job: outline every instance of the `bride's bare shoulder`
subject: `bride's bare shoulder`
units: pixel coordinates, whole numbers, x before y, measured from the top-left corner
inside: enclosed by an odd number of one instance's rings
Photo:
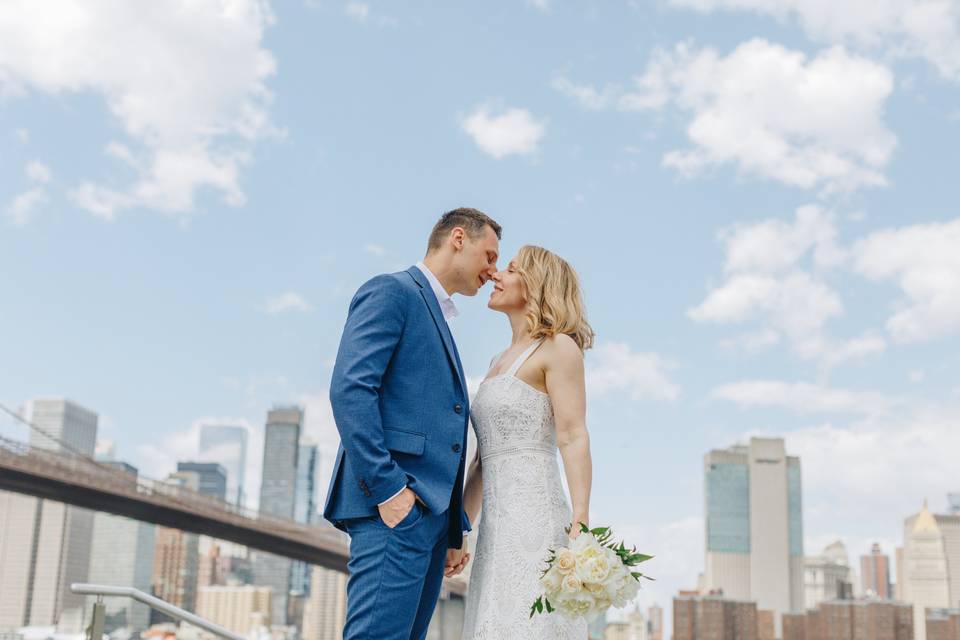
[[[565,334],[558,334],[544,340],[543,348],[544,356],[547,361],[549,366],[568,367],[568,366],[579,367],[583,367],[583,353],[573,338]]]

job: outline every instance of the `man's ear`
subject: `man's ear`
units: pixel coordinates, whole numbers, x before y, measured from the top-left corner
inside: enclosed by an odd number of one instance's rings
[[[451,235],[454,247],[457,250],[462,250],[464,246],[465,236],[465,232],[463,228],[460,227],[456,227],[451,231]]]

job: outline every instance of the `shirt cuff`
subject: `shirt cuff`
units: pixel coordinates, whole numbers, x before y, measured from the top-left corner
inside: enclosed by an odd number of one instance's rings
[[[402,488],[396,493],[385,501],[378,503],[378,506],[381,506],[387,502],[391,501],[392,500],[403,492],[407,487],[408,486],[405,486]]]

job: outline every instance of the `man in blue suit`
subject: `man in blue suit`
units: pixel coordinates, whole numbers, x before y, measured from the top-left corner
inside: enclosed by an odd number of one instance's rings
[[[462,505],[469,410],[468,392],[459,355],[447,322],[457,314],[452,294],[475,295],[496,271],[501,226],[479,210],[462,208],[444,214],[433,229],[424,261],[402,272],[377,276],[361,286],[351,303],[332,377],[330,399],[341,440],[323,516],[351,536],[344,640],[422,640],[426,635],[445,572],[450,575],[460,572],[468,559],[464,539],[471,526]]]

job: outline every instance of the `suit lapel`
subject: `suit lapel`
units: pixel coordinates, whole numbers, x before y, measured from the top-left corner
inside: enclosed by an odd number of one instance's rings
[[[466,398],[466,384],[461,363],[457,349],[448,325],[444,318],[437,299],[426,277],[417,267],[413,266],[406,271],[420,287],[420,292],[439,332],[451,365],[457,373],[457,379]]]

